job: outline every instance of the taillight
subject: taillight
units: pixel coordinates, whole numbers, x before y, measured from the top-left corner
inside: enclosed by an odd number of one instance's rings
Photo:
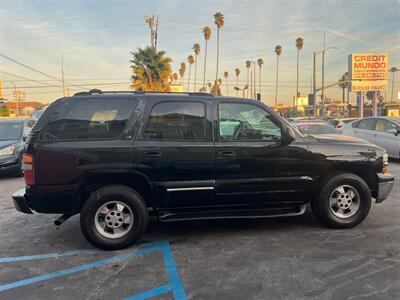
[[[31,185],[35,185],[35,178],[34,169],[33,158],[31,155],[25,154],[23,156],[23,164],[24,176],[26,185],[33,186]]]
[[[337,125],[337,127],[335,128],[340,129],[344,127],[341,125]]]

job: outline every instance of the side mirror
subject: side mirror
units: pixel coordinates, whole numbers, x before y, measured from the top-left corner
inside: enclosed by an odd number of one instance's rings
[[[283,131],[284,133],[283,144],[286,145],[290,144],[290,143],[296,139],[296,135],[294,131],[291,126],[285,126]]]
[[[400,134],[400,129],[390,129],[386,132],[392,134],[394,134],[396,136],[398,136],[399,132]]]

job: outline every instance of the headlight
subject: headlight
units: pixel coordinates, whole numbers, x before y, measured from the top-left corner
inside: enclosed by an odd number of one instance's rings
[[[0,150],[0,156],[4,156],[11,155],[13,154],[15,150],[15,146],[11,146],[1,149]]]

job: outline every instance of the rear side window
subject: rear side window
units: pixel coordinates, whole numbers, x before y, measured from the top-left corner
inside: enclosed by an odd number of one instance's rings
[[[204,103],[198,102],[162,102],[155,105],[152,109],[147,123],[143,133],[143,140],[160,140],[179,141],[183,140],[190,141],[195,141],[208,140],[207,135],[208,128],[205,113],[206,109]]]
[[[136,99],[128,98],[107,98],[103,97],[99,98],[88,98],[80,97],[57,103],[55,109],[52,109],[47,119],[47,122],[41,131],[40,140],[85,140],[108,139],[117,138],[122,134],[127,122],[137,103]]]
[[[358,122],[354,124],[353,123],[353,127],[365,130],[375,130],[375,120],[372,118],[368,119],[365,119]]]

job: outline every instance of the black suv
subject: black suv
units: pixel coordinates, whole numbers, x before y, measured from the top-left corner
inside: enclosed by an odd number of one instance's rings
[[[178,94],[105,92],[94,90],[58,100],[51,104],[36,124],[28,139],[23,160],[26,188],[15,193],[13,197],[16,209],[25,213],[32,213],[31,209],[41,213],[64,214],[55,223],[60,224],[70,216],[79,213],[82,232],[93,245],[103,249],[120,249],[130,245],[142,236],[151,216],[162,222],[182,220],[290,216],[302,214],[309,202],[316,217],[328,226],[335,228],[349,228],[362,222],[369,212],[372,197],[381,202],[389,195],[394,183],[394,177],[387,173],[388,156],[383,149],[367,142],[342,136],[320,137],[304,136],[268,107],[255,100],[213,96],[206,94]]]

